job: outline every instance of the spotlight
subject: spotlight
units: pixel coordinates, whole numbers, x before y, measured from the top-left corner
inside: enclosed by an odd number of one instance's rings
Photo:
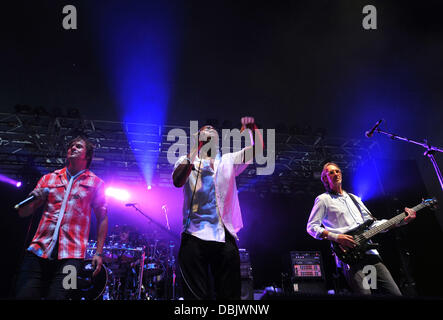
[[[147,187],[148,190],[151,190],[152,188],[151,184],[150,186],[149,184]]]
[[[14,186],[18,188],[22,185],[22,182],[15,180],[4,175],[0,174],[0,182],[4,182]]]
[[[110,197],[114,198],[121,201],[126,201],[129,199],[129,195],[128,191],[124,190],[125,189],[120,189],[112,187],[108,187],[105,192],[106,195]]]

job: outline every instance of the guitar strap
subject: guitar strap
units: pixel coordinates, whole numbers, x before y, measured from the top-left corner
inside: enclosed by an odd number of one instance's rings
[[[360,205],[354,195],[350,193],[348,193],[348,194],[354,203],[356,207],[357,207],[361,214],[364,221],[364,218],[361,206]],[[378,220],[369,212],[371,211],[367,210],[368,213],[371,218],[375,221]]]

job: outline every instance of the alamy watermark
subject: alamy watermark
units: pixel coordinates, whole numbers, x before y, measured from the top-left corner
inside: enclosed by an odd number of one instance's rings
[[[62,283],[63,287],[66,291],[71,289],[76,290],[77,288],[77,270],[75,266],[71,265],[65,265],[63,268],[63,274],[67,274],[63,279]]]
[[[373,265],[365,265],[362,271],[365,276],[363,277],[362,284],[364,289],[367,290],[371,289],[376,290],[377,288],[377,271],[375,266]]]
[[[246,158],[246,161],[254,159],[257,165],[256,175],[272,175],[275,169],[275,129],[266,129],[266,140],[263,129],[257,129],[253,132],[249,130],[245,130],[241,133],[239,129],[222,129],[221,132],[222,137],[221,156],[232,152],[237,152],[243,150],[241,141],[245,141],[245,153],[244,157],[239,157],[234,160],[235,164],[242,164]],[[185,156],[194,148],[198,142],[197,140],[206,141],[206,138],[198,135],[198,121],[190,121],[190,149],[188,149],[188,136],[185,130],[178,128],[172,129],[168,132],[167,141],[175,141],[169,148],[167,152],[167,159],[170,164],[175,164],[181,156]],[[201,152],[206,152],[210,150],[213,157],[220,153],[218,132],[214,140],[212,139],[202,147]],[[263,146],[260,141],[260,135],[266,147],[266,154],[265,156]],[[252,135],[254,135],[254,148],[249,148],[252,144]],[[231,149],[231,140],[233,143]]]
[[[62,10],[62,13],[67,15],[63,17],[62,23],[62,27],[66,30],[76,30],[77,28],[77,10],[75,6],[73,5],[65,5]]]
[[[363,7],[362,12],[362,13],[367,15],[362,19],[362,27],[366,30],[376,30],[377,28],[377,10],[375,6],[373,5],[367,5]]]

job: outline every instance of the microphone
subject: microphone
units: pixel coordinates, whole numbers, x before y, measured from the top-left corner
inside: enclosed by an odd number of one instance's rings
[[[126,203],[125,206],[128,207],[137,205],[137,203]]]
[[[368,138],[372,137],[374,132],[380,125],[382,123],[383,119],[382,119],[378,121],[370,131],[366,131],[365,136],[366,134],[367,139]]]
[[[18,210],[19,209],[27,205],[35,200],[36,200],[37,197],[33,195],[32,195],[14,206],[14,209]],[[47,196],[49,193],[49,188],[45,187],[43,190],[44,195]]]

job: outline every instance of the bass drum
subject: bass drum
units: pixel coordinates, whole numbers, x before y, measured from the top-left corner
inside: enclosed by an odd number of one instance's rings
[[[77,290],[76,295],[78,300],[98,300],[104,293],[108,283],[109,274],[110,272],[107,267],[103,264],[101,269],[98,274],[94,277],[92,276],[94,271],[92,264],[92,260],[87,259],[82,262],[82,266],[80,271],[77,275]]]

